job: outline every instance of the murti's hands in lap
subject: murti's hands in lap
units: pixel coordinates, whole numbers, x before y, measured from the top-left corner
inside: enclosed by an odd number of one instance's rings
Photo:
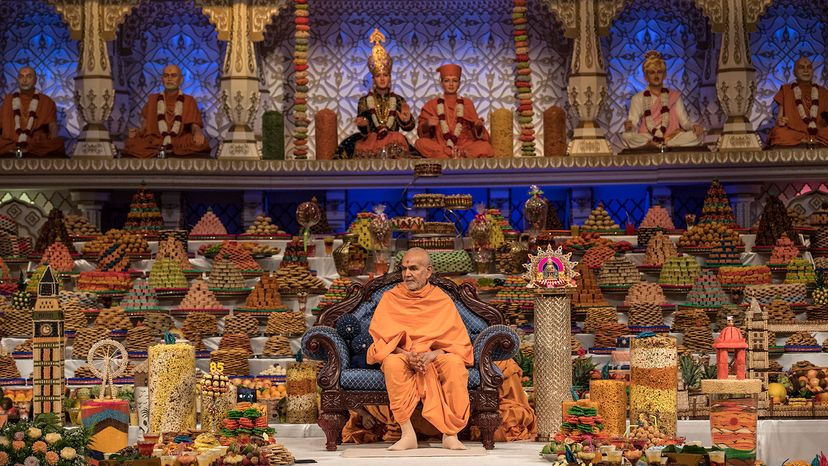
[[[410,121],[412,117],[411,113],[410,108],[408,104],[404,104],[401,109],[400,114],[400,121],[405,123]]]
[[[777,120],[777,125],[781,127],[783,127],[787,126],[788,122],[788,118],[785,116],[780,116]]]
[[[704,132],[704,127],[699,124],[694,124],[693,126],[693,130],[694,134],[698,137],[702,136]]]
[[[355,124],[359,127],[363,127],[368,126],[368,121],[365,117],[361,116],[359,116],[355,118]]]
[[[624,122],[624,127],[625,131],[632,131],[634,126],[632,122],[628,120]]]

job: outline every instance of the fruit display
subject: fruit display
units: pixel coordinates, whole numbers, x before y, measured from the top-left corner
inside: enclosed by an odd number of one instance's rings
[[[676,436],[677,414],[678,359],[676,341],[673,337],[659,336],[631,339],[630,419],[634,422],[638,420],[651,420],[661,434],[671,437]]]
[[[757,229],[755,243],[756,246],[763,246],[772,247],[784,232],[798,247],[801,243],[799,236],[796,233],[790,218],[788,217],[787,210],[781,200],[774,196],[769,196],[766,202],[761,215]]]
[[[65,273],[71,272],[75,269],[75,264],[66,245],[60,242],[56,242],[48,246],[44,252],[40,262],[42,264],[49,264],[54,271]]]
[[[797,283],[812,284],[816,282],[816,277],[814,267],[807,259],[801,258],[793,258],[788,264],[786,273],[784,283],[788,284]]]
[[[81,215],[68,214],[64,217],[64,221],[68,234],[73,237],[80,237],[97,236],[101,234],[97,227],[91,224],[87,218]]]
[[[771,269],[766,265],[738,267],[730,266],[720,267],[717,272],[718,278],[721,284],[726,285],[739,285],[762,284],[767,284],[771,283]]]
[[[624,305],[631,306],[635,304],[656,304],[660,306],[668,303],[668,302],[661,287],[656,283],[646,282],[642,281],[633,285],[628,291],[625,297]]]
[[[624,256],[613,256],[604,262],[598,276],[598,282],[601,287],[628,287],[640,282],[640,274],[636,266],[629,259]]]
[[[571,299],[571,304],[573,308],[580,309],[598,306],[608,306],[608,303],[604,297],[598,285],[597,280],[592,269],[579,263],[576,268],[580,275],[576,277],[577,288]]]
[[[307,290],[316,291],[325,289],[324,282],[320,279],[312,274],[307,268],[295,265],[289,266],[281,266],[276,272],[276,279],[280,286],[280,293],[295,293],[301,290]]]
[[[245,235],[262,236],[284,235],[287,232],[282,231],[277,225],[273,224],[272,218],[263,214],[258,214],[252,223],[245,232]]]
[[[744,248],[744,244],[738,233],[725,224],[713,222],[696,225],[683,233],[679,239],[678,245],[680,248],[695,249],[710,249],[720,244],[722,239],[727,239],[731,240],[733,245],[740,249]]]
[[[156,234],[164,228],[164,224],[160,209],[153,194],[147,191],[142,187],[139,191],[134,194],[131,200],[130,207],[123,230],[142,235]]]
[[[177,307],[178,310],[197,311],[222,311],[226,309],[216,298],[212,291],[209,290],[207,283],[200,279],[193,281],[187,293]]]
[[[596,269],[603,267],[604,263],[615,256],[615,250],[609,247],[603,246],[597,246],[589,249],[585,252],[579,263],[583,264],[588,267]]]
[[[93,291],[97,292],[102,291],[128,291],[131,287],[132,279],[129,273],[115,272],[81,272],[79,278],[76,289],[82,291]]]
[[[208,279],[209,289],[213,291],[245,290],[244,278],[240,270],[236,266],[229,256],[218,256],[214,262]]]
[[[154,288],[145,280],[139,279],[134,282],[131,290],[120,303],[120,305],[126,313],[141,313],[149,311],[156,311],[161,309]]]
[[[173,236],[169,236],[163,240],[159,241],[157,253],[155,259],[156,261],[167,258],[168,259],[179,264],[181,270],[190,270],[193,268],[190,263],[186,250],[183,243],[177,240]]]
[[[663,266],[660,273],[658,282],[662,285],[675,286],[691,286],[694,282],[701,269],[698,263],[693,257],[682,255],[683,256],[669,258]]]
[[[190,232],[190,237],[203,237],[224,236],[229,235],[225,227],[219,218],[213,213],[212,209],[208,209],[195,225]]]
[[[711,270],[704,270],[697,275],[692,288],[687,295],[687,305],[703,308],[717,308],[730,303],[731,301],[729,297],[723,290],[719,281]]]
[[[308,268],[308,251],[305,249],[303,241],[297,237],[294,237],[286,246],[281,264],[281,267],[290,266],[296,266]]]
[[[786,265],[793,259],[799,257],[799,249],[784,232],[776,242],[771,253],[771,256],[768,262],[769,264],[778,265]]]
[[[612,220],[609,214],[604,208],[603,203],[599,203],[597,207],[593,209],[585,222],[581,227],[582,230],[587,231],[613,231],[620,230],[620,226]]]
[[[708,254],[706,265],[711,267],[730,266],[738,266],[742,265],[740,248],[729,237],[725,237],[720,239],[719,243],[712,248]]]
[[[735,218],[726,193],[723,187],[718,180],[714,180],[708,190],[703,204],[701,217],[698,223],[703,224],[714,223],[727,226],[731,228],[738,228]]]
[[[668,236],[658,231],[655,236],[651,238],[647,245],[644,262],[645,266],[663,266],[667,260],[674,257],[678,257],[678,254],[676,246]]]
[[[41,227],[34,245],[33,251],[38,254],[42,254],[50,245],[56,242],[60,242],[67,246],[71,254],[77,252],[72,243],[64,221],[64,213],[59,209],[53,208],[49,213],[45,223]]]
[[[188,287],[188,282],[181,268],[181,264],[169,258],[163,258],[153,262],[149,277],[149,284],[156,289],[182,289]]]
[[[663,207],[659,205],[652,205],[648,210],[644,218],[639,226],[639,229],[653,229],[674,230],[675,226],[669,212]]]

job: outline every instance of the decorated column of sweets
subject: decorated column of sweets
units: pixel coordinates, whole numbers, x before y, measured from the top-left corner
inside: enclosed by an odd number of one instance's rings
[[[600,287],[615,288],[625,289],[640,282],[640,274],[636,266],[628,259],[624,256],[615,256],[604,262],[598,276],[598,283]]]
[[[69,248],[70,253],[75,253],[77,252],[72,244],[71,240],[65,225],[63,212],[59,209],[53,208],[49,213],[46,221],[40,229],[34,245],[34,252],[40,254],[44,252],[48,246],[56,242],[61,242]]]
[[[196,392],[195,352],[193,346],[185,343],[155,345],[150,347],[148,353],[148,376],[150,407],[150,433],[181,432],[196,427]]]
[[[318,366],[316,362],[302,362],[288,364],[286,379],[287,391],[287,417],[286,422],[292,424],[311,424],[316,422],[317,414],[316,391],[317,393],[316,380]]]
[[[659,283],[664,287],[691,287],[700,271],[700,267],[697,261],[693,257],[682,255],[682,256],[669,258],[663,266],[659,276]]]
[[[280,285],[272,272],[263,274],[250,294],[249,294],[243,307],[237,307],[235,311],[260,313],[269,312],[284,312],[289,309],[282,303],[281,296],[279,291]]]
[[[816,277],[814,268],[811,262],[803,258],[793,258],[788,264],[786,273],[784,283],[788,284],[795,283],[814,284],[816,281]]]
[[[678,384],[677,365],[678,360],[676,342],[674,338],[663,336],[655,336],[644,338],[634,338],[631,343],[630,423],[637,424],[640,420],[655,421],[658,431],[670,437],[676,437],[677,413],[677,388]]]
[[[282,261],[280,265],[282,267],[294,265],[308,268],[308,251],[305,250],[304,245],[300,238],[294,237],[286,245]]]
[[[588,218],[581,227],[582,231],[614,232],[620,230],[620,226],[612,220],[609,214],[604,208],[603,203],[599,203],[597,207],[592,210]]]
[[[214,263],[208,281],[210,291],[235,291],[246,290],[244,283],[244,279],[240,270],[235,265],[229,256],[218,256]]]
[[[675,245],[669,237],[661,232],[657,232],[655,236],[649,239],[645,255],[644,266],[661,267],[668,259],[679,256]]]
[[[774,196],[772,196],[767,199],[760,218],[756,234],[755,245],[759,247],[773,247],[784,232],[793,242],[797,246],[801,245],[800,237],[796,233],[790,218],[787,216],[787,210],[781,200]]]
[[[193,268],[190,263],[188,256],[183,243],[177,240],[173,236],[170,236],[159,242],[156,257],[156,261],[162,259],[167,258],[174,262],[177,262],[182,270],[192,270]]]
[[[56,242],[52,244],[45,250],[40,262],[42,264],[49,264],[53,270],[62,273],[69,273],[74,270],[75,264],[66,245],[60,242]]]
[[[702,209],[702,213],[699,224],[715,223],[727,226],[731,228],[738,228],[735,218],[726,193],[723,187],[718,180],[714,180],[707,192]]]
[[[143,186],[139,191],[134,194],[131,201],[130,208],[124,228],[124,230],[143,235],[154,235],[164,228],[164,223],[160,209],[153,194],[144,190]]]
[[[154,261],[150,271],[149,284],[157,290],[176,290],[187,289],[188,282],[181,268],[180,263],[168,258],[164,258],[159,260]]]
[[[120,303],[125,312],[129,314],[136,314],[140,315],[146,312],[164,310],[159,304],[157,296],[154,289],[146,280],[138,279],[133,283],[133,287]]]
[[[592,380],[590,383],[590,400],[598,403],[599,407],[599,412],[603,418],[604,428],[604,433],[610,436],[621,436],[626,432],[627,410],[627,391],[626,382],[619,380]]]
[[[199,237],[216,237],[227,236],[228,233],[225,227],[217,216],[213,213],[212,209],[209,208],[196,224],[190,232],[190,238]]]
[[[768,262],[769,265],[778,267],[785,266],[793,259],[799,257],[799,250],[787,235],[785,232],[780,237],[776,242],[771,252],[771,256]]]
[[[223,306],[216,298],[212,291],[209,290],[207,283],[204,280],[198,279],[193,281],[192,285],[183,299],[177,308],[178,311],[197,312],[226,312],[228,309]]]
[[[294,49],[294,58],[293,63],[295,86],[293,111],[294,131],[294,138],[293,159],[308,159],[308,130],[310,123],[310,119],[308,115],[309,66],[307,62],[310,32],[309,4],[308,0],[296,0],[294,7],[295,16]]]
[[[262,271],[262,267],[254,260],[251,254],[242,244],[235,241],[224,241],[216,257],[222,257],[229,258],[238,270],[245,272],[252,272],[259,273]]]
[[[521,129],[520,139],[521,143],[521,155],[525,157],[535,156],[535,132],[533,119],[534,113],[532,98],[532,89],[529,50],[528,25],[526,0],[513,0],[512,14],[516,59],[516,79],[515,83],[518,101],[518,122]]]

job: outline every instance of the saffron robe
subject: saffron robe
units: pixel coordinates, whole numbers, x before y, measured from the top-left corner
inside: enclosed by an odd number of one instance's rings
[[[157,99],[160,94],[152,94],[142,111],[143,125],[137,136],[129,138],[126,142],[123,153],[127,156],[139,158],[153,158],[159,154],[163,142],[163,138],[158,127]],[[186,156],[209,153],[211,149],[206,137],[202,144],[195,144],[192,126],[196,125],[203,128],[203,121],[195,99],[187,95],[183,95],[184,99],[182,113],[181,128],[178,135],[171,138],[172,154],[168,153],[167,156]],[[168,128],[172,129],[175,116],[175,107],[178,94],[165,94],[165,118]]]
[[[59,137],[52,137],[50,132],[49,125],[56,122],[57,109],[53,100],[44,94],[38,94],[37,114],[27,144],[21,147],[21,151],[40,157],[65,156],[64,140]],[[16,152],[18,138],[14,121],[13,94],[8,94],[4,100],[0,114],[0,124],[2,128],[0,135],[0,154]],[[31,96],[20,93],[20,108],[21,112],[20,125],[24,129],[28,123],[29,106],[31,102]]]
[[[776,126],[770,131],[768,142],[769,146],[793,146],[798,145],[809,138],[808,128],[799,113],[795,99],[792,84],[783,85],[773,99],[779,106],[779,110],[789,120],[786,126]],[[819,100],[816,119],[817,132],[814,136],[814,141],[823,145],[828,145],[828,123],[822,115],[828,111],[828,90],[818,85],[818,100]],[[810,113],[811,105],[811,88],[803,89],[802,96],[803,105],[806,115]],[[810,86],[816,86],[813,82]]]
[[[634,95],[631,100],[628,121],[633,122],[634,130],[622,133],[622,140],[627,148],[636,148],[644,146],[653,141],[653,136],[648,129],[644,115],[645,109],[649,106],[654,123],[660,126],[662,103],[660,97],[649,97],[649,102],[643,91]],[[668,97],[668,105],[669,112],[667,128],[665,135],[665,145],[669,147],[687,147],[698,146],[702,144],[702,139],[693,132],[693,125],[682,101],[680,93],[670,89]]]
[[[494,151],[489,139],[488,131],[483,127],[481,137],[476,137],[472,124],[479,119],[473,103],[469,98],[463,98],[464,109],[463,121],[458,121],[456,111],[456,96],[445,97],[444,111],[446,123],[450,134],[454,134],[457,124],[463,125],[455,146],[459,151],[465,153],[465,158],[486,158],[494,156]],[[414,145],[425,158],[450,158],[452,152],[446,140],[440,127],[433,128],[428,126],[428,119],[433,118],[438,118],[438,99],[436,98],[426,103],[421,112],[418,121],[418,132],[419,138]]]

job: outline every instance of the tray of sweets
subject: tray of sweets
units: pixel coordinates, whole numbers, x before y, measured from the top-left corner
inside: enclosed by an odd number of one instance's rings
[[[214,241],[231,240],[236,239],[237,235],[231,234],[224,235],[188,235],[188,241]]]
[[[230,313],[230,308],[210,308],[194,309],[174,308],[169,311],[170,316],[185,316],[191,314],[210,314],[222,316],[226,315]]]
[[[214,293],[217,297],[219,296],[223,297],[246,296],[251,292],[253,288],[243,288],[227,289],[213,288],[209,288],[210,291]]]
[[[671,303],[664,303],[660,305],[663,311],[667,312],[672,311],[676,309],[676,305]],[[622,304],[615,307],[618,309],[616,310],[624,312],[625,311],[629,311],[629,310],[631,306]]]
[[[237,240],[257,240],[270,241],[290,239],[293,235],[287,233],[281,234],[266,235],[256,234],[251,234],[244,233],[235,236]]]
[[[785,345],[783,350],[787,353],[815,353],[822,352],[822,346],[818,345]]]
[[[34,353],[30,352],[12,352],[12,357],[15,359],[24,359],[22,360],[28,359],[32,359]]]
[[[647,273],[660,273],[662,266],[660,265],[653,265],[643,264],[638,266],[639,271]]]

